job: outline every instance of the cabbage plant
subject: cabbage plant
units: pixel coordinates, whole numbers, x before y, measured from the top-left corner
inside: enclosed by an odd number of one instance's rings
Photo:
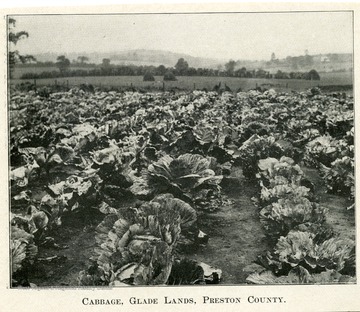
[[[167,155],[162,157],[156,162],[152,163],[143,174],[141,178],[135,179],[134,183],[130,188],[134,195],[150,195],[155,194],[170,193],[179,198],[191,203],[200,190],[209,189],[216,191],[220,191],[219,185],[222,180],[223,176],[215,174],[215,160],[210,157],[206,157],[196,154],[184,154],[176,158]]]

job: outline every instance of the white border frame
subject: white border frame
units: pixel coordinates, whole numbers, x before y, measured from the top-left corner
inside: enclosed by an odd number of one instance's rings
[[[47,6],[46,1],[38,1],[32,4],[33,7],[25,7],[28,3],[17,5],[19,1],[5,1],[7,7],[12,6],[13,8],[1,9],[0,32],[2,43],[1,53],[4,57],[0,65],[2,84],[0,102],[1,131],[0,140],[0,159],[4,160],[4,164],[0,168],[0,195],[2,206],[0,214],[0,240],[5,244],[1,244],[0,271],[1,278],[0,299],[1,310],[14,312],[27,310],[43,312],[54,311],[152,311],[166,310],[179,311],[204,311],[224,309],[233,311],[360,311],[360,288],[359,283],[355,285],[340,285],[322,286],[318,285],[298,286],[293,285],[283,286],[265,286],[247,285],[191,287],[184,286],[180,287],[132,287],[95,289],[85,288],[24,289],[9,289],[9,262],[8,187],[7,114],[7,90],[6,45],[6,14],[28,14],[54,13],[59,14],[72,13],[114,13],[125,12],[129,13],[150,12],[184,12],[205,11],[209,12],[256,11],[313,11],[354,10],[354,92],[355,100],[359,98],[358,80],[360,67],[358,60],[360,56],[359,46],[360,40],[360,5],[356,3],[318,3],[314,4],[298,2],[286,3],[242,3],[232,1],[222,4],[197,2],[193,4],[167,4],[161,3],[153,4],[148,1],[136,1],[137,5],[84,6],[83,3],[98,5],[99,1],[62,1],[62,6],[69,3],[72,7],[61,7]],[[93,299],[109,299],[120,298],[125,305],[113,306],[84,306],[81,300],[86,297]],[[242,297],[242,304],[202,304],[202,296],[217,297]],[[279,304],[251,304],[247,302],[247,296],[268,297],[284,297],[285,303]],[[172,298],[193,297],[197,301],[197,305],[166,305],[162,304],[164,295]],[[127,302],[132,295],[141,298],[158,298],[160,303],[156,305],[131,305]],[[359,127],[355,127],[356,132],[355,139],[356,160],[359,154],[358,133]],[[355,120],[359,120],[359,111],[355,106]],[[356,166],[356,181],[359,181],[359,166]],[[356,231],[356,237],[359,238],[359,227]],[[356,207],[360,201],[356,195]],[[106,1],[112,4],[120,1]],[[356,213],[357,225],[359,213]],[[359,260],[357,260],[357,269],[359,269]]]

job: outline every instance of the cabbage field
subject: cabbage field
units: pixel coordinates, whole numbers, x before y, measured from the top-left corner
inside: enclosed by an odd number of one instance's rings
[[[10,239],[11,287],[68,286],[90,286],[244,284],[314,284],[355,283],[354,126],[353,97],[340,93],[325,94],[316,88],[303,92],[280,93],[273,90],[238,92],[117,92],[96,90],[92,92],[75,87],[66,92],[40,93],[12,90],[9,97],[10,217]]]

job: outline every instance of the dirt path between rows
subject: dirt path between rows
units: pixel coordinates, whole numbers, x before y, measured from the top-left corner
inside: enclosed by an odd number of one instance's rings
[[[355,218],[355,209],[347,210],[347,209],[352,203],[349,199],[343,196],[336,195],[327,193],[325,184],[319,175],[317,169],[302,168],[306,176],[316,187],[315,193],[320,205],[328,209],[326,220],[332,226],[336,233],[338,233],[340,237],[347,238],[354,240],[356,235]]]
[[[256,260],[257,256],[264,252],[268,247],[262,227],[259,220],[258,210],[251,201],[251,197],[257,194],[254,184],[247,181],[243,178],[240,170],[235,170],[229,178],[225,180],[224,191],[232,204],[224,206],[218,211],[214,213],[206,215],[200,219],[200,225],[203,231],[209,235],[209,241],[207,245],[198,250],[196,254],[188,256],[195,259],[206,263],[222,270],[223,274],[221,284],[243,284],[248,274],[242,270]]]

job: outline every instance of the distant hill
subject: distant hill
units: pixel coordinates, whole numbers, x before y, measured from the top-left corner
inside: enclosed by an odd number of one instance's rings
[[[351,53],[330,53],[326,54],[307,55],[293,56],[289,56],[282,59],[278,59],[255,61],[237,60],[235,70],[244,67],[249,70],[253,70],[262,69],[270,72],[271,73],[275,73],[279,70],[286,72],[298,71],[305,72],[314,69],[320,72],[352,71],[353,65],[353,59]]]
[[[111,64],[122,65],[151,65],[156,66],[163,65],[167,67],[174,67],[179,58],[184,58],[188,63],[190,67],[199,68],[216,68],[220,65],[222,65],[228,61],[226,60],[213,59],[209,58],[195,57],[190,55],[159,50],[153,50],[139,49],[137,50],[132,50],[113,52],[98,53],[94,52],[89,53],[85,52],[81,53],[69,53],[64,55],[71,61],[77,60],[79,56],[85,56],[89,58],[89,63],[100,64],[105,57],[111,60]],[[51,61],[55,62],[59,54],[53,53],[44,53],[40,54],[34,55],[38,61],[43,62]]]

